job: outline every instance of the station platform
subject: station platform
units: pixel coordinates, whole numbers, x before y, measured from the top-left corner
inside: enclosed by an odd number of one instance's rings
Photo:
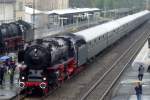
[[[148,66],[150,62],[149,50],[148,46],[148,42],[145,43],[145,44],[133,62],[122,77],[120,82],[116,89],[114,90],[112,100],[137,100],[135,89],[134,89],[138,80],[138,71],[139,65],[143,64],[142,65],[144,66],[145,70],[143,79],[141,83],[142,85],[143,94],[142,95],[142,100],[150,100],[150,73],[148,72],[147,71]]]
[[[10,76],[6,75],[5,79],[5,83],[4,81],[3,84],[4,85],[0,86],[0,100],[9,100],[16,96],[17,95],[19,91],[18,84],[18,75],[17,73],[14,77],[14,84],[12,84],[14,85],[10,84],[9,77]]]

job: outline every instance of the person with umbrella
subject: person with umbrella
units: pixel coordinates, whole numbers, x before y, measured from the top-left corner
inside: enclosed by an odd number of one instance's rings
[[[141,100],[142,92],[142,86],[140,82],[141,81],[137,82],[136,83],[135,89],[134,87],[136,93],[137,99],[137,100]]]
[[[144,69],[143,65],[140,65],[139,69],[138,70],[139,74],[138,72],[138,78],[141,82],[142,81],[144,73],[145,67]]]

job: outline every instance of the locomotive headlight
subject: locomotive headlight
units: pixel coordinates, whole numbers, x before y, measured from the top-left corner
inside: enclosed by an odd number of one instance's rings
[[[59,71],[54,72],[57,74],[55,75],[59,75]]]
[[[23,80],[26,78],[23,76],[20,78]]]
[[[46,81],[46,77],[43,77],[43,80]]]

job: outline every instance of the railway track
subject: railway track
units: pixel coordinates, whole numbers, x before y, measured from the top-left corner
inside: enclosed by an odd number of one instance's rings
[[[98,79],[94,85],[93,83],[93,85],[81,98],[81,100],[105,100],[105,98],[107,98],[106,100],[110,100],[110,98],[105,96],[107,96],[107,95],[112,88],[115,83],[119,78],[127,67],[129,63],[130,63],[138,52],[142,47],[147,39],[147,38],[150,34],[150,32],[147,31],[150,29],[148,29],[143,32],[142,33],[138,39],[136,39],[134,43],[130,45],[130,46],[117,60],[110,68],[111,69],[107,69],[109,70],[105,72],[103,76]]]
[[[10,100],[45,100],[48,96],[49,95],[58,88],[54,88],[56,89],[52,89],[54,90],[52,91],[47,95],[40,97],[36,96],[38,97],[34,96],[35,97],[24,95],[18,95]]]
[[[140,38],[142,35],[140,34],[144,32],[148,32],[150,27],[148,22],[147,24],[142,27],[137,31],[134,32],[134,34],[127,36],[130,39],[120,39],[122,40],[118,43],[120,44],[120,42],[125,41],[119,45],[118,44],[109,48],[108,48],[97,57],[94,62],[89,65],[86,66],[89,68],[87,68],[80,73],[75,77],[74,77],[70,80],[68,80],[59,88],[50,95],[46,97],[38,98],[31,98],[25,97],[22,99],[17,99],[20,97],[15,97],[17,98],[11,100],[15,100],[56,100],[100,100],[100,97],[104,97],[106,96],[101,94],[106,94],[110,87],[113,82],[112,80],[117,77],[114,76],[116,75],[112,75],[115,77],[112,77],[108,76],[113,74],[106,74],[106,72],[110,73],[111,72],[113,73],[114,71],[120,71],[122,67],[122,65],[124,62],[124,64],[128,62],[128,60],[127,62],[128,57],[127,54],[123,54],[126,55],[121,57],[126,58],[126,61],[122,61],[122,64],[117,63],[116,64],[121,66],[119,69],[115,70],[115,68],[111,68],[111,65],[115,66],[114,62],[116,62],[119,57],[124,53],[127,48],[129,48],[131,43],[135,41],[138,42],[138,39],[134,39],[138,37]],[[129,50],[130,52],[128,55],[130,55],[135,51],[133,50]],[[147,36],[147,34],[143,36],[143,38]],[[93,85],[97,83],[99,84],[94,86]],[[126,40],[129,43],[125,43]],[[119,74],[115,72],[117,76]],[[119,48],[120,48],[120,50],[116,49]],[[91,87],[94,87],[92,90]],[[108,85],[105,83],[109,83]],[[133,45],[132,45],[132,46],[136,47]],[[97,81],[100,80],[100,82]],[[104,83],[105,87],[103,85]],[[120,61],[119,59],[118,61]],[[110,71],[108,71],[109,69]],[[104,80],[105,79],[107,80]],[[102,82],[103,81],[105,82]],[[102,90],[104,91],[101,91]]]

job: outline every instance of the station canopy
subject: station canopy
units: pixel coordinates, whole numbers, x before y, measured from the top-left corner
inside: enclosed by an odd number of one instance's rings
[[[35,13],[36,14],[44,13],[42,11],[35,9],[25,6],[25,13],[31,14]]]
[[[89,12],[100,11],[100,9],[98,8],[75,8],[61,9],[54,10],[48,11],[42,11],[35,9],[35,10],[32,8],[25,6],[25,12],[29,14],[34,14],[32,13],[39,14],[46,14],[50,15],[53,14],[60,15],[73,14],[80,13]]]

